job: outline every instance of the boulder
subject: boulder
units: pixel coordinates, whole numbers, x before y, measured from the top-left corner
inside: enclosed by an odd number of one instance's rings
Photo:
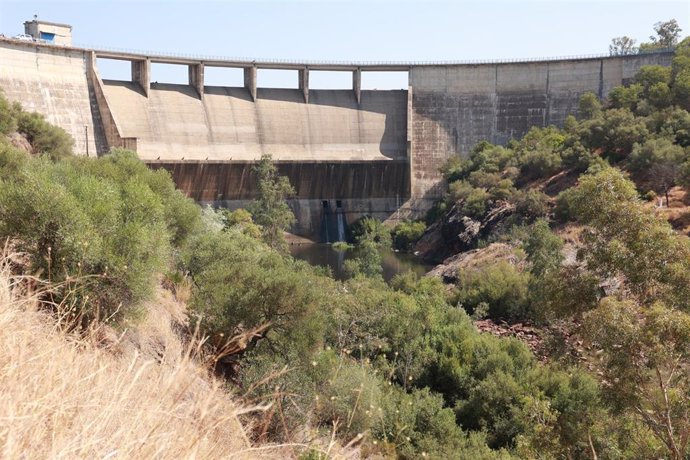
[[[507,261],[513,264],[518,264],[520,261],[516,255],[513,247],[504,243],[493,243],[484,248],[471,250],[454,255],[448,258],[425,275],[430,276],[440,277],[444,283],[450,284],[454,284],[458,281],[459,273],[462,271],[471,270],[495,263],[501,260]]]

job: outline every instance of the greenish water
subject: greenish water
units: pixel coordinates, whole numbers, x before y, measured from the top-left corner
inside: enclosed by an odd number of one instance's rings
[[[294,258],[304,260],[312,265],[326,266],[330,267],[334,278],[341,280],[345,279],[344,264],[345,260],[356,257],[356,250],[336,251],[330,244],[320,243],[296,245],[290,246],[290,252]],[[383,276],[386,281],[390,281],[395,275],[411,270],[415,273],[421,276],[428,272],[434,266],[424,262],[419,258],[411,254],[396,252],[389,250],[381,250],[382,260]]]

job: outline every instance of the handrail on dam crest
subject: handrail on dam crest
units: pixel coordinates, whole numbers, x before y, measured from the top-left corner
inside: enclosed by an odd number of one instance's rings
[[[556,56],[544,57],[510,58],[482,59],[452,60],[422,61],[356,61],[334,60],[302,60],[271,58],[261,59],[241,57],[170,52],[158,52],[147,50],[130,49],[111,47],[101,47],[86,45],[75,45],[75,47],[101,52],[119,53],[133,55],[138,55],[143,57],[180,59],[200,61],[210,61],[225,62],[252,65],[263,65],[268,64],[298,66],[331,66],[354,67],[374,67],[379,68],[388,66],[398,68],[403,67],[426,66],[465,65],[522,63],[536,62],[607,58],[624,56],[613,56],[607,53]],[[635,55],[665,53],[673,52],[675,47],[645,51],[640,51]]]

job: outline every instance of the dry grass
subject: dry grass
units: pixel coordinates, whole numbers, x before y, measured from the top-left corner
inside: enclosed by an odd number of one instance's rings
[[[82,339],[59,330],[52,318],[38,310],[36,298],[19,293],[17,280],[9,275],[6,264],[0,266],[0,457],[8,459],[23,458],[144,458],[149,459],[178,458],[283,458],[291,456],[286,446],[252,446],[238,417],[244,411],[212,377],[186,352],[165,320],[145,322],[135,339],[125,334],[110,347],[102,348],[102,330]]]

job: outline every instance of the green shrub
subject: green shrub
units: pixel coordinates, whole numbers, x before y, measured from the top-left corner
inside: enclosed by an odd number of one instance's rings
[[[17,124],[17,131],[26,135],[35,152],[40,154],[49,156],[53,160],[64,158],[73,154],[73,149],[74,141],[70,135],[62,129],[47,122],[41,114],[22,112],[18,115]]]
[[[525,153],[520,159],[522,175],[527,178],[533,179],[550,176],[560,169],[562,162],[560,154],[556,151],[545,149],[539,149]]]
[[[157,272],[162,270],[170,252],[168,231],[164,217],[164,207],[159,196],[144,184],[131,178],[121,183],[84,172],[77,162],[62,162],[54,164],[34,159],[17,178],[8,180],[0,188],[0,236],[14,238],[21,249],[31,255],[32,263],[30,269],[55,282],[67,282],[66,294],[75,295],[78,305],[88,296],[89,301],[84,303],[84,319],[122,318],[150,293]],[[101,160],[89,160],[96,164]]]
[[[561,154],[564,167],[568,168],[580,173],[585,171],[596,161],[601,157],[581,144],[579,140],[572,143],[572,144],[565,148]]]
[[[322,334],[322,313],[332,298],[332,280],[314,275],[313,269],[304,263],[287,258],[258,241],[242,233],[240,229],[231,228],[224,232],[201,232],[192,238],[182,254],[182,269],[190,274],[196,287],[190,305],[191,309],[201,317],[202,332],[210,336],[212,343],[222,345],[225,339],[248,328],[270,324],[269,336],[274,344],[283,342],[292,349],[307,350],[317,344]]]
[[[16,152],[4,149],[0,158],[14,169],[0,184],[0,238],[14,238],[20,249],[32,256],[29,270],[58,283],[66,283],[58,302],[68,295],[68,299],[78,305],[85,320],[111,318],[118,320],[135,311],[138,303],[149,295],[155,282],[156,273],[162,272],[170,258],[172,242],[180,242],[199,221],[199,207],[176,191],[168,173],[151,171],[130,152],[116,152],[98,159],[78,158],[74,157],[53,163],[44,159],[21,158]]]
[[[527,291],[529,279],[529,275],[520,271],[514,265],[504,261],[500,261],[493,264],[474,270],[464,271],[460,273],[458,284],[455,293],[455,301],[470,313],[474,312],[475,308],[481,304],[488,305],[490,318],[526,318],[528,307]]]
[[[602,107],[601,101],[599,99],[594,93],[590,92],[586,92],[580,96],[578,106],[578,115],[580,119],[590,119],[596,117],[601,113]]]
[[[423,235],[426,229],[424,222],[418,221],[405,221],[397,224],[393,231],[393,247],[400,250],[409,251],[417,240]]]
[[[458,181],[450,184],[450,191],[451,199],[460,206],[462,213],[470,217],[479,218],[485,214],[488,208],[488,201],[491,195],[484,189],[474,187],[466,181]]]
[[[15,178],[22,169],[29,159],[29,155],[25,152],[19,150],[10,145],[7,141],[0,139],[0,180]]]
[[[188,198],[180,191],[176,189],[170,173],[163,169],[151,170],[137,157],[136,153],[125,149],[114,149],[108,154],[95,161],[83,158],[72,160],[84,173],[91,174],[120,183],[131,181],[137,181],[149,188],[160,199],[168,229],[173,238],[173,244],[180,245],[196,229],[200,222],[201,209],[194,201]]]
[[[530,272],[536,277],[540,277],[547,272],[557,269],[561,264],[563,257],[561,253],[564,244],[561,238],[556,235],[550,230],[548,222],[544,219],[540,219],[530,226],[527,237],[522,245],[527,255],[527,260],[531,263]]]
[[[648,139],[644,144],[635,144],[630,155],[630,168],[636,172],[644,172],[648,171],[655,165],[663,163],[672,163],[677,168],[688,156],[682,147],[673,143],[671,139],[666,138]]]
[[[624,109],[633,111],[635,110],[643,92],[643,86],[640,84],[633,84],[627,87],[623,86],[617,86],[610,91],[608,97],[611,108]]]
[[[580,140],[585,147],[593,151],[601,150],[603,156],[614,161],[618,161],[628,156],[635,143],[642,143],[649,137],[649,132],[643,119],[635,117],[629,109],[609,109],[601,116],[581,123],[579,131]]]
[[[513,198],[515,205],[516,214],[520,217],[523,222],[530,223],[539,218],[545,217],[548,213],[549,209],[549,198],[543,193],[537,190],[532,189],[524,191],[522,190],[516,193]]]
[[[366,216],[357,220],[348,227],[348,231],[350,235],[350,239],[356,243],[360,244],[365,241],[373,242],[377,247],[384,248],[390,248],[392,243],[390,230],[386,227],[382,221],[368,216]]]

